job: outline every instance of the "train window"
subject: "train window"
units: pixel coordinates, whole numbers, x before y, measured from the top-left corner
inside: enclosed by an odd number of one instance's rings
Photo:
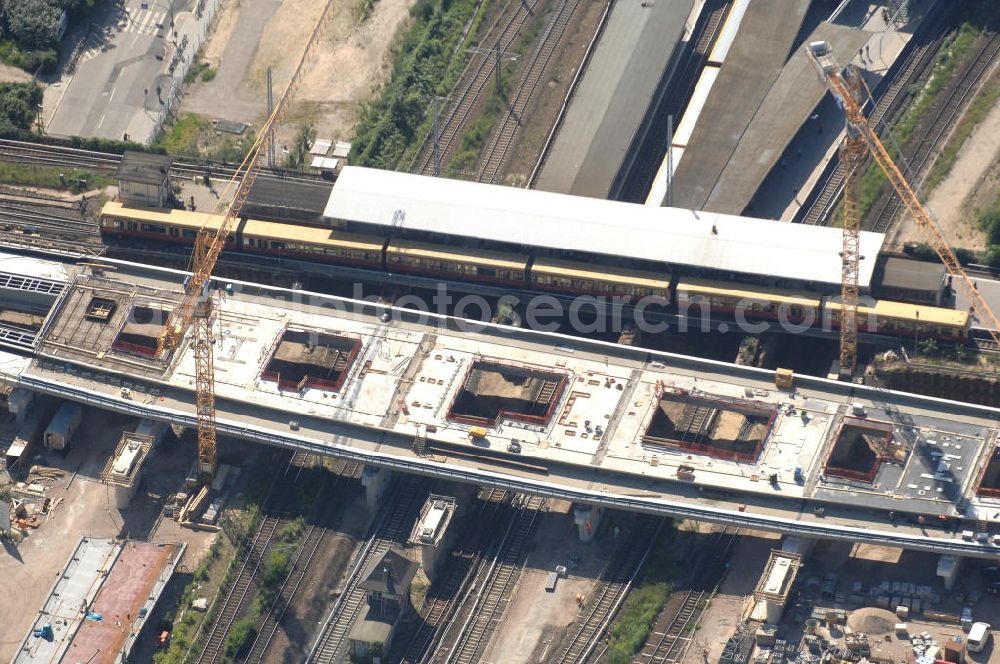
[[[149,232],[162,234],[166,234],[167,232],[165,227],[161,225],[151,224],[143,224],[142,229],[145,232]]]
[[[197,235],[197,231],[190,229],[182,229],[182,234],[181,232],[182,237],[189,239],[194,239]]]
[[[493,268],[477,267],[476,270],[477,274],[481,276],[493,277],[497,277],[497,270]]]
[[[271,241],[270,246],[273,249],[283,250],[285,247],[285,243],[281,242]]]

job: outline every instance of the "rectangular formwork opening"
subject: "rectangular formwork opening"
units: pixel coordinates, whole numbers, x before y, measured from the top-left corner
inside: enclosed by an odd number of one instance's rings
[[[262,378],[277,382],[280,389],[293,389],[299,391],[307,387],[336,392],[341,388],[361,347],[360,339],[313,330],[285,329],[262,373]]]
[[[672,390],[662,393],[642,439],[643,446],[679,449],[712,457],[752,463],[758,459],[774,423],[777,410],[767,405],[751,401],[694,395],[682,390]]]
[[[117,302],[114,298],[102,297],[94,294],[86,307],[85,314],[85,318],[98,322],[108,322],[113,314],[117,307]]]
[[[521,365],[512,365],[486,360],[480,360],[472,363],[448,411],[448,420],[477,425],[494,426],[504,419],[528,424],[545,425],[550,421],[559,402],[567,381],[567,374]]]
[[[883,461],[901,461],[900,453],[906,451],[893,443],[893,426],[889,423],[847,417],[843,420],[835,436],[834,442],[824,466],[825,473],[830,476],[872,483]]]
[[[992,498],[1000,498],[1000,445],[995,445],[990,454],[989,459],[984,468],[976,489],[977,496]]]
[[[142,305],[136,305],[131,310],[124,324],[118,334],[112,346],[116,349],[151,357],[156,355],[158,340],[169,318],[169,311],[160,308]]]

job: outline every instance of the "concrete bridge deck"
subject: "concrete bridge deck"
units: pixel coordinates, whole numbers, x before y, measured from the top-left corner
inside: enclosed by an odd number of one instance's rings
[[[993,557],[1000,545],[964,539],[961,530],[1000,528],[1000,501],[977,495],[977,485],[995,447],[998,410],[798,376],[794,391],[775,390],[773,372],[552,334],[472,323],[373,304],[231,281],[233,295],[223,293],[217,303],[216,392],[220,433],[246,440],[352,458],[374,466],[548,495],[583,503],[740,525],[809,537],[861,540],[927,550]],[[113,269],[96,274],[86,265],[35,264],[32,274],[62,275],[67,285],[50,310],[32,352],[0,356],[0,381],[107,409],[194,426],[194,358],[187,342],[165,363],[132,351],[119,344],[124,329],[151,325],[133,312],[171,306],[177,298],[184,274],[109,260]],[[871,477],[838,474],[830,462],[850,423],[889,433],[891,453],[873,466]],[[274,358],[299,351],[317,366],[331,356],[331,339],[347,350],[319,381],[302,380]],[[117,301],[106,331],[93,327],[84,312],[94,296]],[[531,380],[548,381],[528,396],[505,401],[504,391],[530,394]],[[469,402],[488,416],[468,415]]]

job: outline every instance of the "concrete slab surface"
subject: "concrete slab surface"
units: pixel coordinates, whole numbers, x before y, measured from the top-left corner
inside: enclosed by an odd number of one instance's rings
[[[235,287],[216,307],[220,333],[214,353],[219,434],[371,461],[379,465],[467,481],[573,492],[573,500],[613,497],[615,506],[641,500],[644,510],[658,504],[703,510],[698,519],[786,519],[781,528],[821,528],[825,536],[845,537],[838,527],[872,538],[909,538],[907,546],[956,547],[977,556],[985,545],[964,543],[953,533],[927,533],[903,523],[890,523],[882,499],[892,496],[895,511],[953,517],[957,494],[934,488],[945,479],[928,475],[924,452],[911,441],[938,444],[969,507],[967,514],[1000,526],[1000,512],[975,496],[971,486],[995,441],[997,410],[801,376],[793,393],[774,389],[773,372],[552,334],[485,325],[467,328],[457,322],[400,311],[385,321],[374,307],[357,306],[335,297],[226,281]],[[191,426],[195,386],[193,350],[186,343],[171,363],[154,372],[156,361],[106,348],[55,349],[58,360],[38,359],[13,379],[22,386],[107,408]],[[534,366],[564,374],[571,382],[557,397],[551,418],[533,424],[502,418],[486,426],[485,438],[447,413],[469,364],[485,360],[517,367]],[[747,460],[703,453],[696,448],[649,445],[644,436],[662,394],[669,392],[726,410],[750,407],[772,413],[772,423],[759,456]],[[897,486],[872,485],[828,495],[822,468],[840,421],[860,403],[868,419],[889,426],[910,443]],[[344,383],[336,391],[324,388],[283,389],[260,374],[262,366],[287,325],[320,333],[358,336],[364,344]],[[122,286],[158,288],[163,295],[178,288],[184,274],[112,261],[119,268],[112,278]],[[106,288],[110,280],[89,278],[87,266],[77,266],[77,288]],[[125,376],[113,369],[123,362],[148,365],[146,378],[133,371]],[[50,316],[74,316],[66,300]],[[694,479],[680,477],[680,465],[693,469]],[[425,438],[426,448],[413,449],[416,436]],[[508,451],[515,440],[521,451]]]
[[[673,184],[673,205],[699,210],[704,209],[714,187],[786,61],[810,4],[808,0],[758,0],[749,6],[737,34],[675,174]]]
[[[679,47],[695,0],[672,0],[652,3],[634,1],[615,3],[606,26],[536,183],[536,189],[601,198],[605,198],[651,102],[665,70]]]

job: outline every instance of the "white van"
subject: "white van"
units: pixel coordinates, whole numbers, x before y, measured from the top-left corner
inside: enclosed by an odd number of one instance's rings
[[[975,622],[970,628],[967,640],[967,644],[969,652],[980,652],[984,650],[988,644],[992,635],[991,630],[991,624],[982,622]]]

